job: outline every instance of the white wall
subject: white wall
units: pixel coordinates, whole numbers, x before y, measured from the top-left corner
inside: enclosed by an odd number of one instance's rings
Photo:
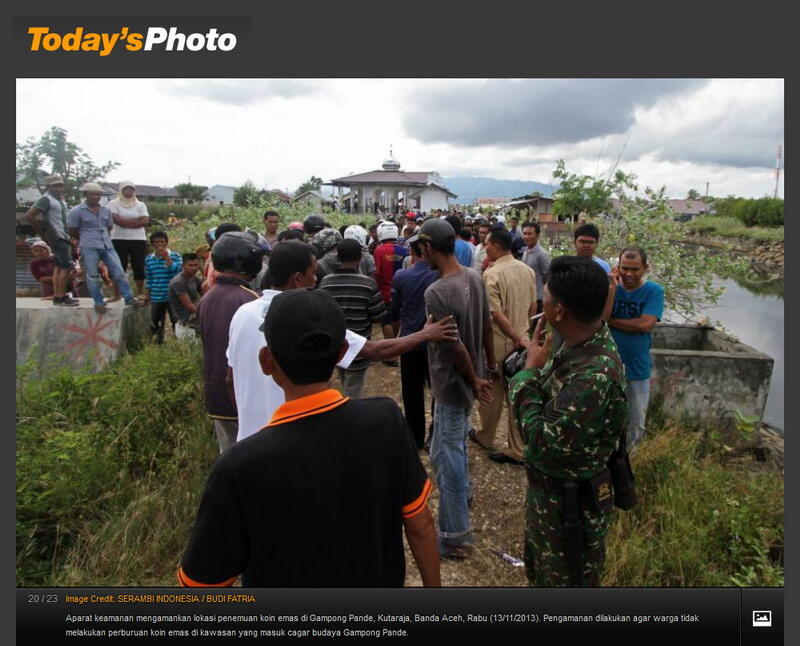
[[[428,213],[436,209],[448,210],[448,206],[447,193],[435,187],[427,187],[422,192],[420,196],[420,209]]]

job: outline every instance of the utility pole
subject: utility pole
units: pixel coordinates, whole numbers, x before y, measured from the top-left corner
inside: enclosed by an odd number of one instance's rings
[[[782,147],[779,145],[777,149],[776,168],[776,180],[774,192],[774,198],[777,198],[779,182],[780,172],[781,159]]]
[[[706,186],[705,199],[704,201],[707,203],[708,202],[709,188],[709,182],[706,182]]]

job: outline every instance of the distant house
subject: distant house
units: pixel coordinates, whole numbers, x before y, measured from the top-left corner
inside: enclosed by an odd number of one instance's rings
[[[143,202],[176,203],[181,203],[184,201],[178,194],[174,187],[167,188],[152,185],[136,184],[136,198]],[[100,183],[103,190],[102,204],[116,197],[118,193],[118,183]]]
[[[208,189],[204,198],[203,202],[208,204],[219,205],[219,206],[233,204],[233,199],[236,188],[237,187],[220,185],[214,185]]]
[[[512,210],[523,213],[539,222],[552,221],[556,219],[552,214],[552,208],[554,201],[552,198],[537,196],[538,197],[528,198],[510,201],[498,205],[498,209],[502,211]]]
[[[24,188],[16,189],[16,205],[20,207],[24,206],[29,207],[31,206],[41,197],[42,193],[35,187],[28,187]]]
[[[681,221],[688,221],[699,215],[710,212],[710,208],[701,200],[679,199],[668,199],[667,203],[676,214],[675,219]],[[612,207],[612,212],[619,212],[622,208],[623,204],[620,200],[613,198],[610,200]]]
[[[323,200],[322,195],[317,191],[310,190],[294,197],[292,202],[296,204],[299,203],[309,205],[318,210],[321,209]]]
[[[510,199],[507,197],[480,197],[475,200],[475,204],[479,207],[498,207],[503,204],[507,203]]]
[[[705,204],[702,200],[678,199],[669,199],[667,201],[672,209],[678,214],[676,219],[683,221],[688,221],[701,214],[709,213],[709,206]]]
[[[331,180],[327,185],[338,187],[338,196],[334,197],[340,209],[352,213],[379,213],[384,210],[395,213],[401,210],[414,209],[430,213],[436,209],[448,210],[448,199],[458,197],[443,186],[441,176],[435,172],[409,172],[401,170],[400,163],[391,156],[382,163],[382,169],[346,176]],[[350,190],[343,194],[345,188]]]
[[[290,195],[283,191],[275,189],[270,189],[267,191],[281,201],[287,204],[291,203],[292,199]]]
[[[553,232],[566,230],[570,227],[564,222],[559,222],[557,217],[553,212],[554,199],[548,197],[538,196],[536,197],[514,200],[501,204],[498,208],[502,211],[510,211],[517,214],[521,224],[525,220],[529,220],[537,222],[541,225],[543,231],[549,231]]]

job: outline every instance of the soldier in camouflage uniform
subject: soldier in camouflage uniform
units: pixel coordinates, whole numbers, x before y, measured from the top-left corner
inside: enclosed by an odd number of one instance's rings
[[[544,318],[540,321],[529,347],[525,368],[513,377],[509,386],[510,401],[526,446],[525,459],[529,482],[526,505],[525,560],[528,579],[534,586],[598,586],[605,556],[605,540],[612,516],[611,479],[605,465],[626,427],[627,409],[624,374],[614,341],[602,316],[609,289],[609,279],[601,267],[591,260],[565,256],[554,260],[544,294],[544,310],[547,320],[565,340],[553,358],[549,357],[552,335],[545,336]]]
[[[325,228],[326,224],[322,215],[312,213],[306,217],[303,223],[304,241],[308,243],[312,243],[313,236]]]

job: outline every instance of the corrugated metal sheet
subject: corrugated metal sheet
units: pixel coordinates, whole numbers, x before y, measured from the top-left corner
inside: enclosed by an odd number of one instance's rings
[[[33,257],[29,245],[23,241],[16,241],[16,247],[15,260],[16,288],[39,287],[39,282],[30,274],[29,264]]]

